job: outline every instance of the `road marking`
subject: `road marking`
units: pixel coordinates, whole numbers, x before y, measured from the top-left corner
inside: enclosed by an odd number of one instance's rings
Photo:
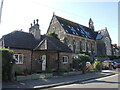
[[[105,77],[103,77],[96,79],[86,81],[79,83],[80,84],[82,85],[82,84],[93,81],[98,80],[100,80],[113,77],[119,75],[117,74],[114,75]],[[52,88],[66,88],[67,87],[68,88],[73,86],[74,87],[77,85],[79,84],[71,84],[69,85],[67,85],[55,87]],[[87,87],[86,86],[86,88],[87,88]]]
[[[115,74],[115,75],[104,77],[99,78],[86,81],[80,83],[85,83],[90,82],[96,80],[100,80],[112,77],[117,76],[119,74]]]

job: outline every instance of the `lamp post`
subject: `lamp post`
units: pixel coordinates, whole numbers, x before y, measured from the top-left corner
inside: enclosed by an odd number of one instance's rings
[[[3,0],[1,0],[0,5],[0,22],[1,24],[1,20],[2,12],[3,4]]]

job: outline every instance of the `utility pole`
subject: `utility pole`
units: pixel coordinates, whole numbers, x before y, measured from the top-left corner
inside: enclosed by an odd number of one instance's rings
[[[0,4],[0,22],[1,24],[1,20],[2,12],[3,4],[3,0],[0,0],[1,1]]]

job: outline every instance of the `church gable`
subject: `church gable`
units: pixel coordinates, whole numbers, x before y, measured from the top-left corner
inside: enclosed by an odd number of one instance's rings
[[[111,39],[108,31],[106,27],[105,29],[99,30],[98,33],[97,38],[99,34],[99,38],[100,39],[96,38],[97,39],[98,47],[101,47],[100,42],[102,44],[104,44],[105,50],[105,54],[108,55],[112,55],[111,43]],[[99,41],[100,43],[98,43]],[[100,38],[101,37],[103,38]],[[98,52],[99,52],[99,51],[98,50]]]
[[[98,31],[98,36],[99,34],[102,38],[100,39],[105,40],[107,38],[109,38],[110,42],[111,40],[108,30],[107,29],[107,28],[103,29]]]
[[[58,20],[54,14],[53,16],[50,23],[47,33],[48,34],[52,32],[56,32],[54,33],[58,34],[58,38],[62,39],[65,35],[67,33],[63,30],[65,29],[63,28]]]

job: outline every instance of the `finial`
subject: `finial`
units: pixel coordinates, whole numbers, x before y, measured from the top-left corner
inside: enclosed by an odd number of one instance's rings
[[[55,15],[55,12],[53,12],[53,15]]]
[[[104,28],[107,30],[107,27]]]
[[[38,23],[38,21],[40,20],[36,19],[37,25]]]
[[[35,19],[33,22],[35,26]]]

